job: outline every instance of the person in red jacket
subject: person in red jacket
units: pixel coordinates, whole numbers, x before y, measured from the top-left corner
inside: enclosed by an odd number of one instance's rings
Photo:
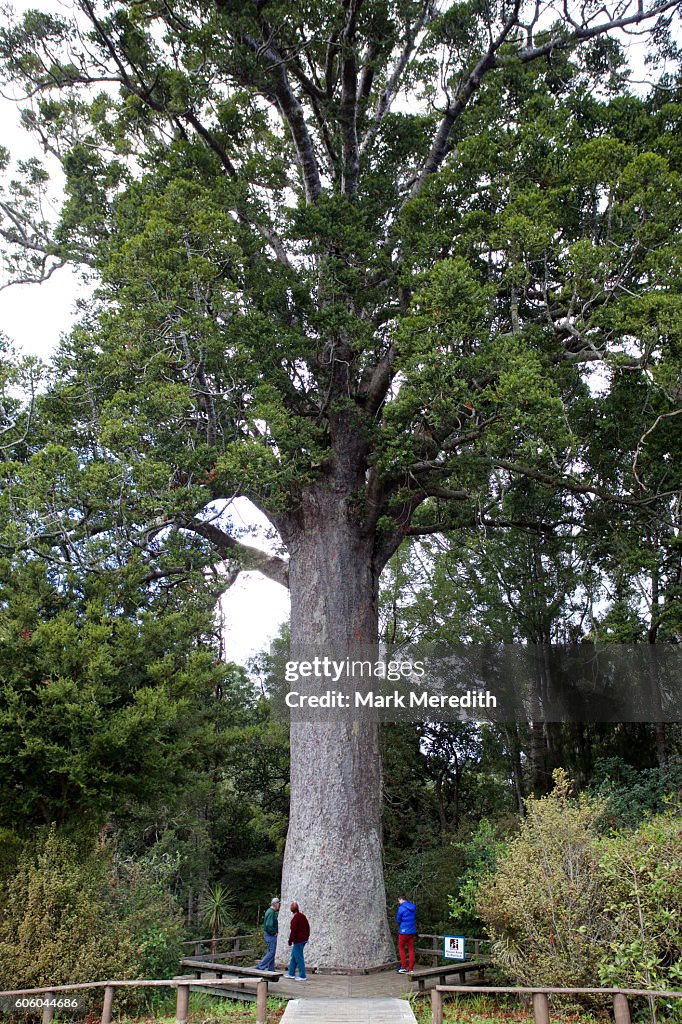
[[[303,950],[310,935],[310,928],[308,920],[300,910],[297,901],[291,901],[290,908],[293,915],[290,925],[290,931],[289,944],[292,948],[292,952],[287,975],[285,976],[300,982],[307,981]],[[297,967],[300,975],[296,977]]]

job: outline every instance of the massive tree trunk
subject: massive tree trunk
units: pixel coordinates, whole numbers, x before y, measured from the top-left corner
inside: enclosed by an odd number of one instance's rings
[[[381,824],[381,778],[378,727],[375,723],[330,721],[322,723],[298,722],[291,725],[291,808],[283,871],[282,894],[284,903],[277,959],[283,962],[288,956],[288,902],[296,899],[312,925],[310,938],[305,959],[313,966],[343,970],[375,967],[395,959],[394,947],[388,927],[383,876]],[[377,643],[378,572],[373,559],[373,536],[365,536],[354,516],[347,489],[327,486],[308,490],[294,526],[289,532],[292,654],[319,645],[320,655],[333,649]]]

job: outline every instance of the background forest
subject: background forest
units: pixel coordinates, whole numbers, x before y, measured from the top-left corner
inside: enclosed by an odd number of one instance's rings
[[[36,234],[45,179],[38,161],[25,162],[0,203],[10,270],[43,278],[54,263],[85,263],[99,284],[97,294],[48,367],[20,357],[3,341],[0,374],[0,987],[176,973],[183,941],[218,930],[257,933],[264,908],[279,889],[289,810],[289,738],[270,714],[271,666],[266,652],[248,669],[225,662],[215,602],[241,568],[258,566],[277,579],[282,561],[260,557],[230,530],[229,496],[240,479],[280,510],[328,464],[333,403],[316,421],[296,407],[307,384],[288,385],[301,371],[297,315],[310,337],[348,316],[349,359],[363,378],[357,322],[330,303],[313,312],[282,257],[268,265],[244,225],[269,207],[214,174],[221,154],[183,121],[167,139],[131,86],[119,109],[108,96],[40,102],[32,124],[65,168],[65,203],[49,243]],[[682,636],[681,442],[682,438],[682,81],[669,71],[648,91],[629,89],[625,57],[614,39],[600,37],[577,56],[556,46],[536,64],[511,54],[457,121],[456,159],[400,212],[404,262],[392,283],[400,313],[376,328],[397,333],[398,384],[383,408],[371,470],[390,494],[374,527],[394,551],[380,579],[380,635],[385,642],[681,644]],[[501,970],[518,982],[682,986],[682,730],[678,724],[423,723],[381,726],[384,868],[389,909],[403,890],[418,904],[420,932],[488,935]],[[324,287],[384,294],[384,281],[358,284],[376,246],[365,220],[393,219],[385,181],[399,182],[435,117],[393,110],[381,128],[375,164],[365,178],[361,218],[331,190],[317,206],[291,208],[285,218],[302,267],[322,237],[332,267]],[[291,155],[247,90],[220,103],[218,137],[240,151],[252,183],[283,201]],[[0,56],[18,81],[37,73],[32,47],[59,34],[47,15],[0,34]],[[487,5],[458,4],[432,30],[456,52]],[[180,72],[156,81],[166,111],[192,110]],[[654,70],[679,61],[677,46],[661,21],[650,54]],[[130,52],[151,60],[133,18],[114,26]],[[410,73],[417,93],[439,71],[424,53]],[[244,288],[257,296],[248,316],[231,318]],[[194,513],[220,502],[220,530]],[[360,518],[372,495],[352,493]],[[266,418],[277,443],[256,436]],[[71,129],[83,117],[90,136]]]

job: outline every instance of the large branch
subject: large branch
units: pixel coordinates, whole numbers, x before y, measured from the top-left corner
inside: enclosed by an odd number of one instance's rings
[[[665,0],[665,2],[656,4],[648,10],[644,10],[640,3],[637,12],[631,15],[613,19],[591,27],[580,26],[567,36],[556,35],[541,45],[528,47],[509,58],[499,58],[499,66],[511,60],[518,60],[527,63],[547,55],[558,49],[568,49],[580,43],[615,30],[628,28],[658,16],[666,11],[679,6],[679,0]]]
[[[338,162],[338,156],[332,135],[330,131],[327,104],[329,97],[317,80],[311,81],[310,77],[305,73],[297,53],[293,52],[287,59],[287,64],[291,74],[296,80],[301,88],[302,92],[308,99],[312,113],[314,117],[326,155],[327,165],[326,169],[330,177],[333,175]],[[320,166],[324,166],[320,157]]]
[[[577,26],[569,33],[555,35],[539,46],[528,46],[511,54],[500,57],[498,51],[514,29],[519,27],[518,16],[520,8],[520,0],[516,1],[512,14],[458,90],[454,98],[449,104],[444,114],[424,165],[411,190],[411,199],[419,194],[428,178],[439,170],[452,148],[451,138],[453,127],[480,86],[484,77],[492,70],[514,61],[528,63],[548,55],[558,49],[566,50],[602,35],[644,23],[679,5],[679,0],[664,0],[645,11],[640,0],[637,11],[631,15],[611,18],[594,26]]]
[[[517,25],[522,0],[515,0],[513,11],[496,37],[492,39],[486,52],[477,63],[458,90],[456,96],[449,104],[442,119],[423,168],[416,180],[411,191],[411,197],[418,195],[428,177],[439,169],[451,149],[450,137],[455,123],[466,108],[471,98],[478,89],[484,77],[497,63],[497,52]]]
[[[376,415],[386,397],[395,373],[394,366],[398,356],[398,348],[392,344],[373,369],[366,383],[362,382],[360,392],[366,412],[370,415]]]
[[[342,139],[342,164],[341,187],[345,194],[354,195],[357,190],[359,175],[359,153],[357,129],[358,99],[358,81],[355,39],[357,0],[347,0],[346,9],[346,22],[341,38],[342,69],[341,82],[341,101],[339,109],[339,121]]]
[[[281,115],[291,134],[303,178],[307,201],[312,204],[321,196],[322,188],[314,145],[305,118],[303,106],[293,90],[289,81],[284,60],[272,46],[260,44],[250,36],[241,36],[245,44],[259,56],[269,62],[263,69],[269,89],[276,102]]]
[[[429,523],[413,525],[412,521],[414,513],[428,498],[440,499],[455,507],[473,499],[475,495],[465,490],[456,490],[440,485],[436,479],[427,479],[421,482],[418,472],[413,479],[416,488],[398,505],[391,508],[389,504],[394,488],[377,488],[377,508],[373,509],[374,520],[381,514],[394,525],[385,532],[376,555],[377,562],[383,567],[405,537],[416,537],[461,528],[470,522],[473,526],[485,522],[484,518],[498,500],[481,509],[474,509],[469,517],[464,520],[460,517],[450,522]],[[491,468],[503,469],[517,477],[532,480],[552,490],[601,499],[606,503],[636,509],[652,508],[661,498],[676,496],[680,492],[672,491],[639,499],[631,496],[618,494],[569,474],[560,473],[554,474],[520,463],[492,458],[489,463]],[[519,521],[506,521],[504,525],[526,525]],[[662,516],[658,515],[659,520],[667,522]]]
[[[403,48],[383,90],[380,95],[368,127],[362,139],[360,150],[361,157],[367,154],[371,148],[384,119],[389,112],[398,93],[403,76],[413,54],[418,36],[432,15],[432,0],[425,0],[421,13],[413,25],[407,29]],[[373,68],[368,64],[363,71],[361,82],[361,96],[368,95],[374,75]],[[371,52],[369,58],[370,62],[372,58]]]
[[[153,582],[173,580],[182,581],[188,578],[191,570],[185,565],[179,565],[163,568],[159,567],[151,569],[137,581],[142,586]],[[219,587],[210,588],[209,592],[213,592],[217,599],[236,582],[242,569],[239,569],[226,573],[221,571],[221,564],[210,567],[213,575],[219,582]]]
[[[240,562],[242,571],[257,571],[285,587],[289,587],[289,573],[288,564],[284,559],[270,555],[250,545],[242,543],[212,523],[194,517],[182,519],[178,524],[182,529],[189,530],[209,541],[223,559],[235,559]]]
[[[547,522],[523,519],[491,519],[484,515],[474,514],[466,523],[459,520],[454,523],[450,524],[444,522],[410,526],[404,531],[404,537],[424,537],[436,534],[444,534],[457,530],[482,526],[488,529],[521,529],[531,532],[552,537],[556,535],[556,530],[561,527],[582,527],[582,522],[574,517],[568,517]]]
[[[637,499],[626,495],[620,495],[591,483],[584,483],[572,475],[566,474],[553,474],[523,464],[500,459],[492,459],[491,465],[519,476],[531,479],[549,488],[569,491],[576,494],[598,497],[608,503],[624,505],[628,507],[640,508],[654,503],[664,497],[674,495],[678,491],[672,491],[654,495],[648,498]]]

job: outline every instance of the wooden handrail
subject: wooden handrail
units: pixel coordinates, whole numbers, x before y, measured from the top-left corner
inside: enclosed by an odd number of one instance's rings
[[[483,993],[487,994],[498,993],[508,993],[520,995],[531,995],[533,1003],[534,1024],[550,1024],[549,1003],[548,996],[553,994],[560,995],[612,995],[615,1024],[631,1024],[628,997],[671,998],[682,998],[682,991],[629,989],[625,988],[569,988],[547,987],[477,986],[462,985],[458,986],[438,985],[432,991],[432,1024],[443,1024],[443,993],[453,992],[460,994]]]
[[[673,997],[682,997],[682,991],[616,988],[571,988],[549,987],[475,986],[445,986],[438,986],[439,990],[463,993],[493,993],[500,992],[505,993],[528,994],[538,993],[549,994],[562,994],[566,995],[579,994],[609,995],[620,994],[635,997],[643,997],[647,996],[668,998]]]
[[[189,991],[192,986],[230,986],[246,984],[253,982],[253,977],[236,977],[228,979],[196,979],[184,977],[164,980],[112,980],[62,985],[53,985],[29,989],[0,991],[0,997],[23,996],[46,994],[53,995],[58,992],[64,992],[104,988],[104,999],[101,1024],[110,1024],[114,992],[116,988],[169,987],[177,987],[176,1012],[176,1024],[186,1024],[189,1004]],[[262,978],[256,981],[256,1008],[257,1024],[266,1024],[266,1013],[268,984],[267,979]],[[54,1016],[54,1006],[43,1006],[42,1020],[43,1024],[50,1024]]]

